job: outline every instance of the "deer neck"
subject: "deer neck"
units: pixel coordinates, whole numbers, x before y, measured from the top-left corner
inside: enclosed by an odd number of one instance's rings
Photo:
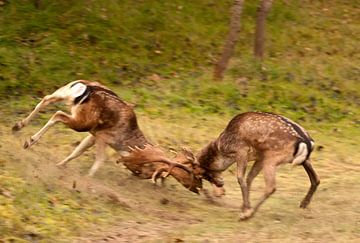
[[[146,144],[151,144],[146,138],[142,132],[138,127],[136,130],[135,130],[125,138],[123,142],[124,146],[129,147],[133,147],[137,146],[138,147],[142,147]]]
[[[200,151],[197,155],[196,157],[198,162],[199,162],[200,166],[206,170],[210,168],[211,166],[215,161],[215,159],[218,153],[218,151],[215,145],[214,146],[214,141],[212,141],[202,149]]]
[[[224,153],[222,153],[223,148],[221,148],[218,140],[216,140],[211,142],[200,151],[197,156],[197,159],[201,167],[207,170],[220,172],[226,170],[230,165],[234,163],[234,158],[230,155],[232,154],[231,152],[229,156],[224,155]]]

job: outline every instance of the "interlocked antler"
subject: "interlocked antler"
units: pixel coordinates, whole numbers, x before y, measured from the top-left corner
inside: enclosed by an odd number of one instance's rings
[[[179,153],[175,152],[176,156],[174,159],[177,162],[183,164],[187,164],[194,165],[199,164],[196,158],[192,152],[188,149],[184,147],[183,147]]]
[[[146,164],[159,162],[167,164],[169,166],[168,168],[161,166],[156,169],[153,173],[151,177],[154,183],[161,173],[166,171],[166,173],[163,177],[167,177],[175,167],[179,167],[191,175],[193,179],[193,173],[191,169],[185,165],[180,163],[174,162],[167,158],[165,154],[161,148],[147,144],[143,147],[145,148],[140,148],[136,146],[134,147],[129,147],[131,152],[123,154],[121,159],[125,164],[129,164],[141,166]]]

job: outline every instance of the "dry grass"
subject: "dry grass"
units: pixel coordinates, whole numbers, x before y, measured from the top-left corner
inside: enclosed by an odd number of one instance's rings
[[[50,222],[45,231],[37,231],[35,235],[41,239],[60,239],[77,242],[97,242],[103,239],[112,242],[124,241],[157,242],[161,241],[174,242],[183,240],[187,242],[240,242],[275,242],[279,241],[290,242],[356,242],[360,236],[360,197],[359,193],[360,169],[360,154],[357,150],[358,134],[350,139],[348,135],[350,131],[325,132],[316,128],[311,131],[317,142],[323,149],[314,153],[314,165],[322,180],[320,187],[308,209],[303,210],[298,207],[310,184],[302,167],[292,168],[285,166],[279,170],[277,177],[278,190],[262,207],[253,219],[243,222],[238,221],[241,196],[232,168],[225,173],[227,194],[223,199],[212,202],[207,201],[204,196],[198,196],[187,191],[173,180],[168,180],[164,188],[154,186],[148,181],[142,181],[132,177],[129,172],[114,163],[109,150],[110,159],[93,179],[84,177],[93,161],[93,154],[90,150],[86,155],[72,162],[65,171],[55,168],[54,164],[68,154],[72,148],[70,144],[81,139],[84,135],[58,127],[52,130],[36,145],[28,151],[22,150],[20,142],[40,127],[27,127],[20,136],[14,137],[10,134],[8,125],[2,124],[0,132],[3,141],[1,151],[5,166],[1,169],[9,175],[21,178],[38,190],[30,192],[35,196],[55,197],[55,205],[39,218]],[[209,117],[205,119],[187,118],[181,120],[181,124],[175,121],[180,119],[175,116],[166,120],[149,118],[140,113],[140,124],[145,133],[155,142],[169,148],[174,148],[184,145],[197,149],[212,138],[216,137],[226,124],[227,118]],[[78,210],[66,215],[66,219],[58,217],[52,212],[65,205],[66,197]],[[264,184],[260,175],[255,181],[252,195],[253,201],[260,196]],[[32,214],[24,209],[24,204],[15,203],[24,195],[13,189],[16,199],[13,206],[25,216]],[[25,196],[29,203],[36,203],[36,200]],[[72,222],[76,222],[83,227],[73,227]],[[20,218],[21,224],[26,226],[28,222]],[[74,181],[78,182],[76,190],[72,188]],[[23,227],[29,235],[29,227]],[[25,236],[17,231],[17,237]]]

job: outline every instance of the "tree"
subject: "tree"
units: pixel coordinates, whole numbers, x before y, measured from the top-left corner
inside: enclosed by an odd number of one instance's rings
[[[273,0],[262,0],[259,5],[257,10],[256,25],[255,35],[254,50],[254,54],[255,58],[262,60],[264,55],[265,32],[265,23],[267,15],[271,8]]]
[[[226,69],[228,65],[228,63],[230,59],[233,54],[240,30],[240,20],[242,12],[244,0],[235,0],[231,11],[231,15],[229,32],[226,39],[221,56],[215,65],[214,70],[213,76],[214,80],[222,80],[223,78],[224,72]]]
[[[213,76],[213,80],[222,80],[230,59],[233,54],[240,30],[240,19],[242,12],[244,0],[235,0],[232,8],[229,32],[224,45],[222,53],[219,59],[215,64]],[[256,24],[255,34],[254,49],[254,55],[257,60],[262,60],[264,55],[265,35],[265,26],[266,18],[272,6],[273,0],[261,0],[259,4],[257,9]]]
[[[36,9],[40,9],[41,6],[41,2],[43,1],[39,0],[34,0],[33,2]]]

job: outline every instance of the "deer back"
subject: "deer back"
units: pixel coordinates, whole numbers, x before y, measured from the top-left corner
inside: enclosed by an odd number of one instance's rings
[[[73,99],[72,110],[76,120],[76,127],[73,128],[78,131],[88,131],[98,138],[103,140],[116,150],[128,150],[128,146],[141,146],[148,143],[142,132],[139,128],[133,106],[123,101],[112,91],[106,87],[99,84],[100,83],[81,80],[73,83],[72,86],[80,83],[86,86],[80,95]]]
[[[224,148],[232,149],[244,144],[244,143],[258,151],[281,151],[290,144],[293,148],[293,153],[296,154],[299,143],[304,143],[307,147],[308,151],[311,151],[313,146],[313,140],[303,127],[298,124],[285,117],[276,114],[263,112],[246,112],[238,115],[231,120],[223,133],[219,136],[219,142],[222,146]]]

